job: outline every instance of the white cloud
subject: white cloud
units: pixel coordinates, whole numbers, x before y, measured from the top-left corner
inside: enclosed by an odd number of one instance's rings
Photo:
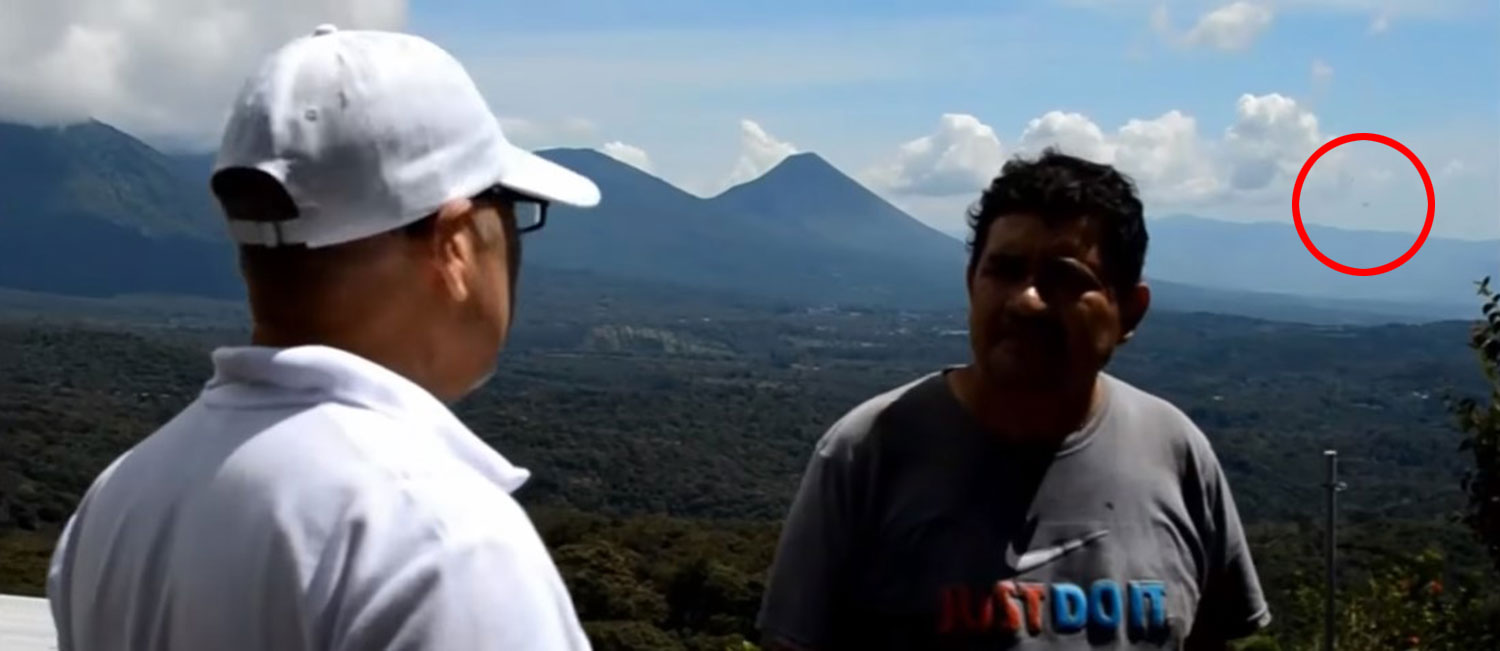
[[[1451,159],[1439,172],[1439,177],[1453,177],[1463,175],[1468,171],[1466,165],[1460,159]]]
[[[1310,71],[1310,75],[1314,85],[1320,87],[1325,86],[1331,82],[1334,75],[1334,70],[1331,65],[1320,59],[1314,59],[1311,65]]]
[[[1309,13],[1344,15],[1370,15],[1382,13],[1393,16],[1446,19],[1482,12],[1493,6],[1491,0],[1424,0],[1419,2],[1411,0],[1258,0],[1265,4],[1272,5],[1282,14]],[[1159,7],[1165,4],[1197,10],[1210,10],[1222,7],[1226,0],[1140,0],[1058,0],[1065,3],[1082,6],[1104,11],[1117,12]]]
[[[1251,191],[1265,189],[1278,180],[1294,176],[1303,163],[1322,143],[1316,116],[1289,97],[1274,93],[1261,96],[1243,94],[1236,103],[1236,120],[1227,130],[1224,140],[1225,151],[1230,167],[1229,185],[1238,190]]]
[[[1196,119],[1173,109],[1152,120],[1132,119],[1120,128],[1115,137],[1115,162],[1136,180],[1147,198],[1175,204],[1199,202],[1220,195],[1225,186],[1219,177],[1218,163],[1213,159],[1211,147],[1198,136]]]
[[[1258,96],[1245,93],[1236,103],[1236,119],[1220,138],[1204,138],[1195,118],[1176,109],[1150,119],[1131,119],[1110,133],[1082,113],[1052,111],[1028,122],[1016,144],[1016,154],[1032,156],[1049,147],[1089,160],[1114,165],[1136,181],[1145,199],[1155,205],[1189,206],[1235,199],[1265,199],[1290,191],[1290,183],[1305,160],[1322,143],[1316,116],[1291,98],[1275,93]],[[915,196],[963,197],[977,194],[1003,163],[999,141],[991,128],[969,115],[946,115],[937,133],[901,145],[893,159],[871,169],[863,177],[874,187],[908,203]],[[1319,162],[1320,176],[1345,181],[1340,152],[1334,151]],[[983,150],[984,156],[958,154]]]
[[[1322,15],[1347,16],[1367,20],[1369,35],[1381,35],[1389,30],[1395,20],[1451,21],[1486,15],[1493,10],[1494,0],[1241,0],[1225,6],[1225,0],[1058,0],[1062,2],[1116,13],[1133,11],[1148,15],[1149,30],[1168,43],[1179,46],[1190,45],[1189,40],[1196,40],[1208,45],[1245,43],[1248,47],[1277,15]],[[1180,34],[1173,29],[1167,7],[1168,3],[1184,10],[1205,12],[1194,27]],[[1229,12],[1236,4],[1248,7]],[[1256,28],[1260,21],[1267,23]]]
[[[1203,15],[1196,24],[1183,35],[1181,43],[1190,47],[1205,46],[1227,51],[1246,50],[1270,26],[1274,16],[1273,11],[1265,5],[1241,0],[1216,9]]]
[[[1097,125],[1082,114],[1051,111],[1038,118],[1031,120],[1021,135],[1018,145],[1018,151],[1034,154],[1047,147],[1055,147],[1064,153],[1097,162],[1110,163],[1114,162],[1114,148]]]
[[[251,8],[231,0],[58,0],[51,2],[7,2],[0,25],[0,56],[7,64],[0,68],[0,119],[31,124],[61,124],[93,117],[114,124],[133,134],[179,144],[206,145],[217,139],[229,102],[256,61],[287,40],[310,32],[319,23],[330,22],[345,28],[399,28],[406,22],[405,0],[267,0]]]
[[[653,165],[647,153],[641,148],[618,141],[612,141],[605,144],[600,148],[601,152],[615,159],[633,166],[648,173],[654,172]]]
[[[740,122],[741,138],[741,152],[731,172],[721,184],[721,188],[728,188],[755,179],[789,156],[798,152],[797,148],[791,143],[778,140],[765,131],[757,122],[743,118]]]
[[[1251,0],[1273,15],[1322,15],[1347,16],[1368,20],[1368,34],[1375,35],[1385,34],[1396,20],[1451,21],[1488,14],[1494,7],[1494,0]],[[1149,6],[1149,23],[1153,31],[1175,44],[1180,44],[1182,40],[1171,30],[1165,0],[1061,0],[1106,11],[1137,11],[1145,14]],[[1225,10],[1224,0],[1167,0],[1174,6],[1196,11],[1209,10],[1197,24],[1204,28],[1204,20],[1214,13]]]
[[[1295,179],[1310,155],[1326,142],[1319,119],[1306,105],[1287,95],[1273,93],[1261,95],[1245,94],[1224,108],[1234,107],[1231,125],[1216,133],[1202,133],[1195,117],[1175,110],[1150,119],[1133,119],[1110,131],[1081,114],[1053,110],[1020,126],[1015,152],[1029,157],[1048,145],[1115,166],[1136,180],[1149,214],[1160,215],[1181,211],[1228,220],[1290,220],[1288,205]],[[1300,201],[1304,216],[1313,222],[1360,228],[1414,231],[1426,203],[1418,176],[1401,153],[1377,143],[1354,142],[1326,152],[1309,172]],[[1413,132],[1401,139],[1426,159],[1435,184],[1449,206],[1465,206],[1436,223],[1435,232],[1452,237],[1500,237],[1495,189],[1484,181],[1500,175],[1500,155],[1472,133],[1494,131],[1495,124],[1487,122],[1456,123],[1432,132]],[[937,228],[954,233],[963,232],[963,210],[979,197],[978,190],[957,188],[942,196],[923,192],[932,186],[888,184],[892,169],[907,171],[901,178],[917,178],[922,168],[884,163],[861,177],[896,205]]]
[[[1208,47],[1226,51],[1237,51],[1249,48],[1261,34],[1269,28],[1274,18],[1274,12],[1268,5],[1244,0],[1240,0],[1205,12],[1192,27],[1179,34],[1173,27],[1171,17],[1165,4],[1157,4],[1151,11],[1149,21],[1151,30],[1168,43],[1184,48]]]
[[[1154,119],[1132,119],[1112,134],[1105,133],[1096,123],[1081,113],[1052,111],[1029,122],[1017,142],[1015,153],[1032,156],[1049,147],[1096,162],[1115,165],[1138,181],[1147,197],[1153,200],[1183,203],[1203,200],[1218,195],[1225,185],[1216,177],[1217,165],[1199,136],[1194,118],[1174,110]],[[878,167],[865,175],[877,188],[900,195],[959,196],[972,195],[985,186],[1004,163],[1000,143],[993,129],[969,115],[946,115],[938,132],[902,145],[894,163]]]
[[[523,147],[531,149],[564,146],[578,146],[585,143],[597,141],[599,126],[591,120],[576,117],[553,120],[540,120],[516,117],[500,117],[502,128],[508,139]]]
[[[894,156],[867,171],[862,176],[871,185],[889,192],[911,195],[942,196],[979,192],[999,170],[1004,161],[1001,144],[993,129],[970,114],[945,114],[940,119],[936,132],[901,144]]]
[[[1206,145],[1200,138],[1195,119],[1174,109],[1154,119],[1132,119],[1112,134],[1107,134],[1093,121],[1082,114],[1053,111],[1031,121],[1023,133],[1018,150],[1028,154],[1035,154],[1048,147],[1055,147],[1065,153],[1101,163],[1116,165],[1119,169],[1134,178],[1148,199],[1176,203],[1189,203],[1214,197],[1223,190],[1223,184],[1216,175],[1217,167]]]

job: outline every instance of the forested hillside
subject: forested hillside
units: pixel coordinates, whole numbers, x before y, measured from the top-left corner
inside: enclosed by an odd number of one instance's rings
[[[777,527],[813,442],[834,419],[866,397],[966,357],[961,314],[741,308],[732,303],[604,303],[568,311],[552,310],[545,301],[523,307],[523,321],[493,383],[457,408],[480,437],[535,474],[519,496],[533,510],[600,649],[722,649],[748,638]],[[1316,631],[1320,579],[1322,449],[1336,446],[1345,456],[1344,586],[1373,605],[1397,585],[1377,575],[1396,572],[1443,608],[1468,608],[1465,621],[1482,623],[1495,614],[1459,597],[1483,576],[1476,546],[1445,516],[1459,505],[1458,475],[1463,460],[1442,405],[1444,396],[1478,390],[1463,323],[1365,328],[1295,326],[1228,317],[1167,313],[1152,314],[1138,339],[1122,350],[1111,371],[1180,405],[1209,433],[1250,525],[1253,548],[1277,614],[1276,637],[1289,648],[1304,648]],[[104,465],[191,400],[210,370],[205,353],[215,345],[242,340],[245,333],[209,318],[190,327],[161,327],[151,317],[85,326],[38,318],[36,309],[0,325],[0,592],[38,592],[51,539],[90,480]],[[1431,593],[1433,579],[1448,587],[1441,596]]]

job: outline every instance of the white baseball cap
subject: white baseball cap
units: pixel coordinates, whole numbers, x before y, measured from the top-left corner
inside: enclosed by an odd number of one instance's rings
[[[473,196],[497,185],[539,200],[590,208],[600,201],[600,191],[591,180],[511,144],[469,75],[456,59],[429,41],[412,35],[374,31],[344,31],[327,24],[275,51],[248,80],[233,105],[214,169],[253,168],[273,177],[292,199],[297,215],[281,222],[229,219],[230,234],[239,244],[327,246],[364,238],[405,226],[435,212],[445,201]]]

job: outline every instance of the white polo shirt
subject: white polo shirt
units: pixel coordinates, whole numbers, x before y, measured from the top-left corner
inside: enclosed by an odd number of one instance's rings
[[[396,373],[350,353],[326,347],[271,348],[241,347],[214,351],[215,375],[198,399],[169,423],[122,456],[98,477],[66,528],[52,561],[48,590],[61,649],[183,650],[589,649],[564,585],[525,512],[509,494],[529,477],[475,437],[438,399]]]

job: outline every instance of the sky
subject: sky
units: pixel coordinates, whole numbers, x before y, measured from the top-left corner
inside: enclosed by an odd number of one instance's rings
[[[1008,158],[1033,154],[1048,146],[1119,167],[1137,181],[1151,217],[1185,214],[1232,220],[1291,221],[1292,183],[1308,157],[1328,140],[1350,133],[1377,133],[1399,140],[1421,158],[1436,194],[1435,236],[1500,239],[1500,4],[1489,0],[1038,0],[936,2],[764,0],[748,4],[673,0],[442,1],[0,0],[0,55],[13,64],[0,71],[0,120],[50,124],[97,117],[166,150],[207,150],[216,142],[229,99],[256,59],[320,23],[415,32],[450,50],[468,68],[513,140],[526,147],[593,147],[704,197],[759,175],[790,153],[814,151],[910,214],[946,232],[962,232],[964,211]],[[1402,154],[1384,145],[1358,141],[1325,154],[1309,172],[1300,205],[1307,223],[1414,233],[1421,229],[1427,203],[1418,171]]]

